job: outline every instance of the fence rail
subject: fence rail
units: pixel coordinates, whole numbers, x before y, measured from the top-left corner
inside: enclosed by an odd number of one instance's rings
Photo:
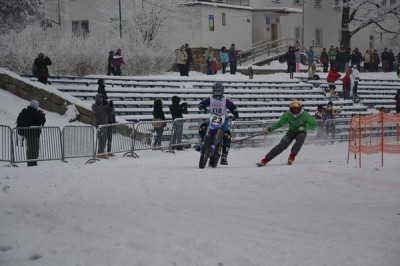
[[[70,158],[88,158],[88,162],[93,162],[101,158],[120,153],[124,156],[139,157],[136,152],[153,149],[173,152],[178,149],[199,145],[199,126],[206,121],[202,118],[191,119],[183,118],[174,121],[170,120],[163,121],[160,129],[155,128],[153,122],[136,122],[112,124],[99,126],[97,129],[91,126],[65,126],[64,128],[54,127],[11,128],[0,124],[0,161],[8,162],[12,165],[25,162],[29,164],[34,164],[38,161],[58,160],[65,161]],[[274,143],[283,136],[284,132],[287,128],[283,128],[273,134],[265,135],[262,131],[277,120],[263,121],[233,121],[231,125],[232,147],[261,145]],[[331,121],[322,121],[319,129],[308,133],[307,142],[323,142],[346,141],[349,135],[350,119],[336,119]],[[18,135],[22,128],[25,136]],[[393,131],[387,130],[388,134]]]

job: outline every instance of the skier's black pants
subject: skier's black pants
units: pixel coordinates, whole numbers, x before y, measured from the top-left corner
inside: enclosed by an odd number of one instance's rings
[[[295,143],[292,147],[291,152],[297,155],[301,148],[304,143],[306,137],[306,133],[304,132],[296,132],[288,131],[285,135],[281,140],[279,144],[274,147],[265,157],[268,161],[272,160],[274,158],[285,150],[291,144],[294,139]]]

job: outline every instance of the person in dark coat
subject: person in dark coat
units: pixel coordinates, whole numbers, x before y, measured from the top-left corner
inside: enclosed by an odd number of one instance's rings
[[[236,74],[237,68],[238,53],[237,52],[235,49],[235,44],[231,44],[231,46],[228,52],[229,56],[230,70],[230,74]]]
[[[101,125],[107,125],[109,122],[109,113],[111,110],[103,94],[96,94],[95,98],[95,102],[92,106],[92,110],[95,116],[95,127],[97,128],[98,148],[98,157],[101,158],[108,159],[107,154],[104,154],[105,147],[107,139],[107,129],[104,127],[98,127]]]
[[[110,51],[109,52],[108,60],[107,71],[107,75],[115,74],[115,69],[113,63],[114,51],[112,50]]]
[[[185,65],[185,75],[188,76],[189,76],[190,66],[193,61],[193,55],[191,50],[188,44],[186,42],[185,47],[187,55],[187,59]]]
[[[400,112],[400,89],[398,89],[396,94],[394,98],[394,99],[396,102],[396,113],[399,114]]]
[[[34,60],[34,63],[32,69],[33,75],[38,78],[38,81],[44,84],[46,84],[48,83],[49,73],[48,66],[51,65],[52,65],[52,63],[49,57],[45,56],[43,53],[39,53],[38,57]]]
[[[109,156],[113,156],[115,155],[111,152],[112,148],[112,144],[113,134],[114,133],[116,128],[112,126],[108,126],[110,127],[107,127],[107,155]],[[116,117],[113,101],[109,100],[107,104],[108,106],[107,112],[108,116],[108,124],[112,124],[116,123]]]
[[[103,79],[98,79],[97,83],[98,85],[98,93],[104,95],[104,99],[106,100],[108,99],[107,94],[105,88],[105,80]]]
[[[295,54],[294,47],[290,46],[288,51],[285,55],[287,63],[288,68],[287,71],[290,75],[290,78],[293,79],[293,72],[295,71],[296,63],[296,58]]]
[[[173,135],[171,143],[173,149],[182,150],[182,146],[176,144],[180,144],[182,141],[183,121],[179,118],[183,118],[183,114],[187,114],[187,104],[188,103],[184,102],[180,105],[180,100],[181,100],[179,96],[173,96],[172,99],[172,103],[169,107],[172,118],[174,120],[173,129]]]
[[[125,63],[121,54],[121,49],[117,49],[113,57],[112,65],[114,66],[115,70],[114,75],[117,76],[121,76],[122,74],[121,70],[121,66],[125,64]]]
[[[163,103],[162,99],[156,99],[154,102],[153,117],[155,121],[157,121],[158,122],[154,123],[155,135],[155,140],[153,146],[156,149],[160,147],[161,147],[162,138],[165,125],[167,125],[161,121],[166,120],[165,117],[163,109]]]
[[[38,158],[39,154],[40,142],[40,137],[42,130],[41,128],[35,128],[33,129],[28,129],[24,136],[26,140],[27,144],[26,156],[28,161],[27,163],[28,167],[31,166],[37,166],[37,161],[31,161]],[[39,102],[36,100],[32,100],[29,105],[26,109],[22,110],[26,116],[26,120],[29,121],[29,127],[43,127],[46,121],[45,114],[39,108]]]

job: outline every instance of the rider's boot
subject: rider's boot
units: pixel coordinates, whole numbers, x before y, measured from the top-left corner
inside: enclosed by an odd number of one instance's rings
[[[227,153],[223,153],[221,156],[220,164],[223,165],[228,165],[228,163],[227,159],[228,153],[226,152]]]

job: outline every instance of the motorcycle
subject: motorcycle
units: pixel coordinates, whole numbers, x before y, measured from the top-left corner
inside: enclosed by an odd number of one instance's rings
[[[214,168],[218,165],[219,159],[221,155],[222,143],[224,133],[221,126],[225,123],[226,116],[224,115],[211,114],[209,118],[209,122],[206,128],[202,139],[200,153],[199,168],[204,169],[209,160],[209,166],[214,167]]]

